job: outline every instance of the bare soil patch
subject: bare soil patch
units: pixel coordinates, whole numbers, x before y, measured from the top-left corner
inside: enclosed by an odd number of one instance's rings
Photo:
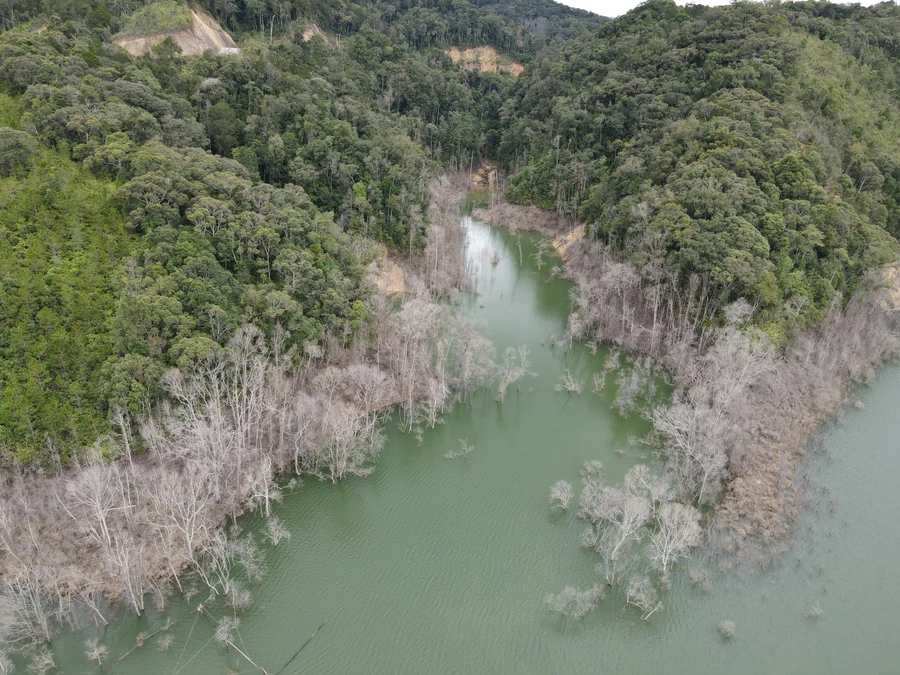
[[[461,64],[463,69],[484,72],[505,72],[517,76],[525,69],[522,65],[498,53],[493,47],[486,45],[463,50],[454,47],[446,51],[454,63]]]
[[[149,52],[152,48],[170,37],[180,46],[184,55],[199,55],[210,49],[217,53],[227,53],[237,49],[236,43],[219,25],[210,15],[205,12],[191,9],[192,23],[190,27],[173,33],[163,33],[147,36],[117,39],[113,42],[134,56],[142,56]]]

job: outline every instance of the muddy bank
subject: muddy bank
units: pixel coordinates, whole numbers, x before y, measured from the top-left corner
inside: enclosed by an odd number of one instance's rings
[[[563,260],[567,260],[574,251],[574,246],[585,236],[585,226],[571,217],[543,210],[533,206],[524,207],[507,203],[499,194],[493,193],[488,207],[475,209],[472,216],[493,226],[504,228],[514,232],[518,230],[539,232],[549,239],[551,247]],[[494,187],[497,178],[489,183],[484,187]],[[476,187],[481,187],[486,181],[482,180]]]

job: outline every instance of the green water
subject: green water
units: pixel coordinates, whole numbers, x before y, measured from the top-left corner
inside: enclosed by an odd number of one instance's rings
[[[600,396],[590,395],[590,376],[603,366],[603,349],[594,356],[577,344],[569,354],[549,347],[549,336],[562,334],[569,306],[569,283],[551,278],[549,264],[538,272],[532,259],[538,238],[521,234],[523,265],[520,269],[517,237],[470,222],[470,253],[482,269],[478,296],[467,297],[461,310],[480,318],[498,348],[528,344],[535,373],[499,407],[490,396],[478,397],[470,407],[457,407],[440,426],[425,433],[421,443],[388,425],[388,441],[373,476],[333,485],[309,480],[275,509],[293,538],[266,552],[267,576],[253,587],[254,603],[241,617],[238,644],[273,675],[324,620],[329,622],[284,673],[793,673],[900,673],[900,645],[895,634],[900,611],[900,588],[894,575],[900,551],[896,514],[900,512],[898,439],[900,435],[900,368],[884,369],[875,385],[858,393],[866,408],[849,412],[843,425],[827,431],[823,451],[816,453],[814,501],[793,548],[773,570],[715,578],[705,594],[678,580],[664,596],[665,611],[646,623],[622,611],[623,599],[612,592],[597,612],[578,623],[551,617],[541,598],[568,585],[594,584],[593,556],[579,548],[577,520],[551,513],[546,504],[550,485],[561,477],[575,484],[580,463],[600,458],[614,481],[641,458],[626,440],[647,430],[643,420],[623,420],[612,410],[613,385]],[[207,621],[188,619],[171,630],[175,639],[165,653],[151,641],[110,672],[140,675],[259,673],[234,652],[211,642],[212,628]],[[63,634],[53,645],[61,673],[100,672],[85,660],[83,640],[94,635],[110,648],[111,661],[133,646],[136,633],[157,629],[164,617],[152,611],[140,619],[125,614],[105,628]],[[565,367],[586,381],[585,395],[568,397],[553,391]],[[737,636],[730,644],[719,639],[715,625],[724,618],[737,622]],[[466,459],[445,459],[462,438],[475,447]],[[176,600],[164,614],[177,619],[189,610]],[[817,602],[824,613],[816,622],[802,617]],[[501,262],[492,267],[484,250],[500,252]],[[253,515],[242,522],[249,531],[262,522]]]

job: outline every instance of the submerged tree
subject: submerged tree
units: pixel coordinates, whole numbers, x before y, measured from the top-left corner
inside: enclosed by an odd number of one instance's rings
[[[535,376],[529,369],[531,364],[527,357],[528,349],[525,344],[517,348],[509,347],[505,350],[501,361],[497,368],[498,390],[497,401],[502,402],[509,387],[518,382],[525,376]]]
[[[551,487],[550,496],[550,500],[551,508],[557,508],[564,511],[568,509],[571,498],[573,493],[571,484],[564,480],[560,480]]]
[[[583,591],[567,585],[559,594],[549,594],[544,598],[551,610],[563,616],[580,619],[596,609],[603,596],[602,589],[596,585]]]
[[[644,465],[637,465],[628,471],[621,486],[612,487],[605,484],[603,465],[597,461],[589,461],[581,468],[582,488],[579,498],[578,517],[587,522],[581,544],[597,552],[601,559],[595,569],[604,576],[606,585],[625,589],[626,605],[638,608],[644,621],[663,608],[654,579],[664,582],[672,567],[700,542],[699,510],[674,501],[671,476],[656,474]],[[573,589],[566,589],[562,594],[547,597],[555,611],[577,606],[578,596]],[[557,492],[569,499],[564,481],[560,481],[551,489],[551,503],[555,505]],[[571,609],[572,616],[579,613]]]
[[[629,583],[626,592],[626,606],[632,606],[641,612],[641,619],[647,621],[655,612],[663,610],[663,604],[659,599],[657,590],[648,576],[644,575],[633,578]]]
[[[693,548],[699,545],[701,540],[701,529],[699,524],[700,512],[694,507],[676,502],[667,502],[661,505],[657,513],[656,522],[657,530],[651,535],[649,549],[651,562],[664,576],[668,574],[670,568]]]

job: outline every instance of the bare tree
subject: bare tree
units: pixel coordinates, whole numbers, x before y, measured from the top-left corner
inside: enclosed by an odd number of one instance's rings
[[[641,619],[646,621],[655,613],[663,609],[663,603],[659,600],[657,590],[647,576],[643,575],[635,578],[631,580],[628,586],[626,594],[626,606],[632,606],[638,609],[641,613]]]
[[[390,393],[390,382],[386,373],[374,365],[361,363],[354,363],[346,369],[346,381],[352,401],[362,408],[367,418],[374,415],[384,404]]]
[[[671,483],[671,477],[667,474],[654,474],[645,464],[634,465],[626,474],[623,483],[624,490],[630,494],[643,498],[649,503],[654,512],[664,503],[672,499],[673,495]]]
[[[67,483],[65,498],[57,497],[65,511],[94,543],[105,550],[111,549],[113,545],[110,520],[117,512],[133,507],[123,503],[122,482],[122,472],[116,464],[108,466],[97,463],[85,468]]]
[[[717,628],[724,639],[729,640],[733,639],[736,633],[736,626],[734,621],[728,620],[723,620],[718,623]]]
[[[535,376],[529,369],[531,365],[527,358],[528,354],[528,349],[526,345],[522,345],[517,349],[509,346],[504,352],[502,360],[497,369],[498,385],[498,389],[497,400],[502,402],[509,387],[528,375]]]
[[[571,484],[563,480],[559,480],[551,487],[550,496],[550,500],[551,508],[557,508],[564,511],[568,509],[572,494],[572,488]]]
[[[564,616],[579,620],[594,610],[603,598],[602,589],[596,585],[583,591],[567,585],[559,594],[548,594],[545,598],[545,602],[549,605],[551,610]]]
[[[96,661],[98,665],[101,665],[108,655],[108,647],[99,643],[99,639],[95,637],[86,640],[84,645],[85,647],[85,657],[90,661]]]
[[[180,586],[179,576],[181,560],[202,574],[202,567],[197,556],[198,551],[210,535],[212,529],[215,525],[210,512],[212,496],[207,487],[207,478],[202,466],[190,466],[182,473],[166,468],[159,468],[153,473],[151,480],[156,489],[149,492],[150,508],[147,515],[147,521],[158,533],[160,542],[173,577]]]
[[[240,537],[237,533],[230,537],[221,531],[217,531],[204,546],[205,577],[212,591],[217,594],[221,593],[227,597],[235,597],[241,589],[240,575],[252,581],[259,579],[262,574],[261,554],[253,541],[248,537]]]
[[[323,435],[322,445],[315,450],[310,472],[330,480],[335,483],[346,475],[367,476],[372,470],[367,461],[381,450],[383,443],[383,437],[378,430],[368,426],[362,416],[349,406],[341,402],[332,406],[322,421]]]
[[[474,446],[465,439],[459,439],[459,449],[449,451],[443,456],[448,459],[466,458],[471,451],[474,450]]]
[[[652,564],[664,575],[668,574],[669,569],[691,549],[699,545],[701,540],[701,529],[699,524],[700,514],[696,508],[676,502],[666,502],[659,508],[656,519],[657,529],[650,537],[649,553]]]
[[[270,456],[263,456],[248,472],[249,497],[248,506],[252,508],[259,506],[267,519],[271,516],[271,507],[273,502],[280,502],[283,494],[276,484],[272,460]]]
[[[29,664],[29,672],[33,675],[43,675],[49,671],[56,670],[56,665],[51,653],[45,647],[34,653]]]
[[[0,594],[0,640],[7,644],[26,647],[35,644],[45,644],[50,642],[52,637],[51,627],[57,616],[43,595],[44,586],[38,573],[33,570],[22,570],[15,578],[6,580]]]
[[[583,382],[575,378],[569,369],[566,369],[561,377],[561,381],[554,387],[555,391],[560,392],[565,392],[569,394],[581,394],[583,389]]]
[[[583,505],[582,509],[594,529],[593,546],[603,559],[603,571],[608,584],[615,584],[633,562],[629,554],[633,546],[644,538],[651,511],[649,502],[638,496],[629,494],[617,488],[604,488],[590,491],[590,503]]]
[[[669,460],[668,466],[676,480],[679,493],[689,499],[696,494],[699,503],[706,503],[719,494],[722,479],[726,476],[727,458],[722,439],[725,423],[713,408],[696,406],[683,402],[677,402],[672,405],[659,407],[651,413],[655,429],[667,438],[666,450]]]
[[[292,537],[290,531],[287,529],[279,518],[273,516],[267,519],[266,526],[266,538],[273,546],[277,546],[282,540],[288,540]]]
[[[125,598],[138,615],[143,614],[145,594],[152,589],[149,574],[149,570],[144,561],[145,544],[137,538],[123,532],[115,538],[113,545],[107,554],[111,569],[123,589]]]

